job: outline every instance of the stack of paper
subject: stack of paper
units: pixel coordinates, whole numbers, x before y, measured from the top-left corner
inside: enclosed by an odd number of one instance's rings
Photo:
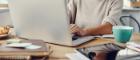
[[[133,42],[128,42],[127,45],[128,48],[135,50],[140,52],[140,44]]]
[[[114,38],[114,35],[112,34],[106,34],[101,36],[104,38]]]
[[[93,37],[98,38],[114,38],[114,35],[112,34],[106,34],[104,35],[96,35]]]

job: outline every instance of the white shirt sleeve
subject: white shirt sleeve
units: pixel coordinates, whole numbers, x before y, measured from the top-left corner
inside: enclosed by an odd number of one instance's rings
[[[120,25],[121,23],[120,22],[120,18],[123,6],[123,0],[113,0],[113,1],[109,9],[108,8],[108,13],[106,17],[103,19],[102,24],[106,23],[107,22],[111,23],[113,25]]]

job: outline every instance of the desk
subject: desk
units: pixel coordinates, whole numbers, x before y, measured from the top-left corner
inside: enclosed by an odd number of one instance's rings
[[[114,44],[124,47],[126,46],[124,44],[120,44],[116,43],[114,39],[101,38],[97,38],[97,39],[84,44],[77,47],[69,47],[61,46],[50,44],[49,44],[52,48],[53,52],[50,56],[50,59],[48,60],[68,60],[65,56],[65,54],[75,52],[73,50],[77,48],[81,48],[86,47],[94,46],[98,45],[111,43]],[[131,39],[132,40],[137,41],[135,40],[140,40],[140,34],[138,33],[134,33]]]
[[[87,47],[100,45],[104,44],[113,43],[113,41],[111,40],[109,40],[101,38],[102,39],[99,38],[95,40],[87,43],[79,46],[77,47],[69,47],[61,46],[50,44],[49,44],[51,47],[53,51],[53,52],[50,56],[50,60],[60,60],[58,59],[63,60],[68,60],[65,56],[65,54],[74,52],[74,49],[78,48],[82,48]]]
[[[50,56],[50,60],[55,60],[56,58],[56,60],[60,59],[61,60],[62,59],[67,60],[67,57],[66,59],[65,54],[74,52],[74,49],[79,48],[81,48],[93,46],[104,44],[112,43],[112,41],[110,40],[108,40],[100,39],[99,38],[93,41],[91,41],[82,45],[75,47],[70,47],[62,46],[50,44],[47,44],[52,47],[50,48],[54,51],[53,52]]]
[[[82,48],[87,47],[100,45],[105,44],[111,43],[114,44],[121,46],[124,46],[122,45],[126,46],[123,44],[120,44],[116,43],[114,39],[101,38],[97,38],[97,39],[86,43],[76,47],[70,47],[62,46],[51,44],[46,43],[47,45],[48,47],[48,45],[52,47],[50,48],[54,51],[53,52],[49,57],[49,60],[68,60],[65,56],[65,54],[74,52],[74,49],[78,48]],[[138,33],[134,33],[134,35],[133,35],[131,40],[136,41],[140,40],[140,34]],[[0,43],[4,43],[3,39],[2,41],[1,39]]]

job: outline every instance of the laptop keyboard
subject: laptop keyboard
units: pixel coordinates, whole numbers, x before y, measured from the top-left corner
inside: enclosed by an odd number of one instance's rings
[[[72,41],[81,40],[90,40],[94,38],[93,36],[87,36],[83,37],[76,35],[72,35]]]
[[[75,46],[76,46],[89,41],[94,40],[96,38],[93,36],[87,36],[81,37],[77,35],[72,35],[72,45]]]

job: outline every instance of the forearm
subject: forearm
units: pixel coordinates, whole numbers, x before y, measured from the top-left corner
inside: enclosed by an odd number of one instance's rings
[[[85,35],[98,35],[107,34],[111,34],[112,32],[112,24],[108,23],[106,23],[104,24],[99,26],[95,28],[85,29],[84,31],[86,32]]]

